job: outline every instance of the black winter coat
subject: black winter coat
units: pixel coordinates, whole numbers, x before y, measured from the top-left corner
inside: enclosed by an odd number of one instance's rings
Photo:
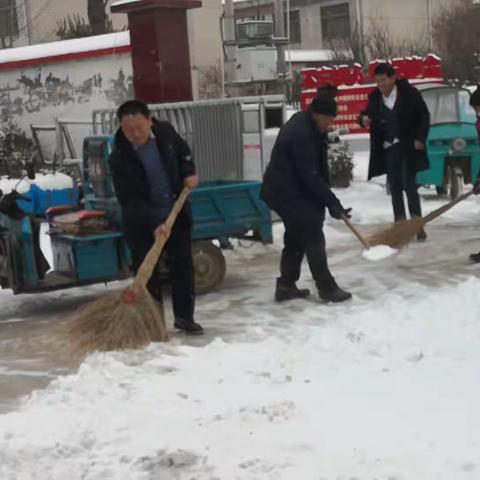
[[[325,207],[329,207],[340,203],[330,188],[328,161],[327,153],[328,149],[327,135],[320,133],[309,111],[296,113],[281,129],[271,154],[271,159],[264,175],[261,196],[266,203],[283,218],[288,218],[312,226],[321,224],[325,216]]]
[[[126,228],[148,228],[152,230],[158,226],[151,214],[148,181],[144,168],[134,149],[120,128],[115,135],[114,148],[109,158],[109,162],[116,194],[122,210],[123,221]],[[183,188],[184,179],[189,176],[195,175],[195,168],[189,147],[170,123],[163,121],[154,121],[152,130],[155,136],[161,157],[164,161],[173,192],[177,197]],[[188,202],[184,208],[184,212],[191,218]]]
[[[430,113],[421,93],[406,80],[397,80],[398,95],[395,107],[398,114],[400,148],[404,157],[408,160],[411,171],[417,173],[429,168],[428,156],[426,148],[426,142],[430,126]],[[381,108],[383,100],[381,91],[377,88],[370,95],[367,109],[361,115],[368,115],[372,121],[370,129],[370,162],[368,179],[385,174],[386,172],[383,130],[381,123]],[[421,141],[425,146],[425,150],[415,150],[414,145],[415,140]],[[362,126],[362,117],[359,122]]]

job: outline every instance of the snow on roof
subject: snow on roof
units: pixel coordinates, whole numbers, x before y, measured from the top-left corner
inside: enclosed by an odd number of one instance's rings
[[[22,47],[0,50],[0,64],[36,59],[37,58],[44,58],[97,50],[112,49],[128,46],[130,45],[130,35],[129,31],[122,31],[113,33],[83,38],[46,43]]]
[[[333,52],[330,50],[286,50],[286,58],[287,62],[295,63],[312,62],[318,62],[331,61],[333,57]]]

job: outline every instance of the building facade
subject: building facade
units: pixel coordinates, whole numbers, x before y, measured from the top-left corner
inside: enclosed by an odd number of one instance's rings
[[[416,43],[433,48],[432,23],[442,8],[456,4],[459,0],[285,0],[285,7],[285,24],[292,48],[303,49],[329,49],[336,43],[342,42],[354,35],[358,35],[360,41],[366,46],[368,37],[381,30],[391,41],[397,44],[404,42]],[[274,6],[272,0],[243,0],[234,3],[236,20],[255,19],[274,20]]]
[[[87,0],[0,0],[0,32],[3,26],[8,26],[7,33],[13,32],[11,43],[7,37],[5,47],[15,47],[50,42],[58,40],[56,33],[58,27],[58,23],[69,17],[77,16],[87,20]],[[204,0],[202,8],[187,11],[193,83],[194,97],[205,96],[204,91],[206,82],[201,79],[206,76],[210,78],[221,70],[223,51],[219,24],[219,20],[223,11],[222,0]],[[109,14],[114,30],[123,30],[128,28],[128,20],[125,14]],[[110,12],[110,5],[115,0],[109,0],[106,11]]]

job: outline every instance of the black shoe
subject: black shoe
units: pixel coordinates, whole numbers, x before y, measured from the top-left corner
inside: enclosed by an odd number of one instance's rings
[[[417,235],[417,241],[422,242],[426,241],[427,239],[427,235],[424,229],[422,227],[422,229]]]
[[[479,253],[471,254],[469,258],[474,263],[480,263],[480,251]]]
[[[340,303],[352,299],[352,294],[343,290],[340,287],[336,286],[332,288],[319,288],[319,297],[325,302]]]
[[[282,302],[291,300],[296,299],[304,299],[310,297],[310,290],[306,289],[298,289],[295,284],[287,286],[283,284],[277,279],[277,282],[275,294],[275,300],[278,302]]]
[[[188,334],[195,335],[202,335],[204,332],[203,327],[194,321],[193,320],[189,321],[184,320],[179,318],[176,318],[174,324],[175,329],[183,331]]]

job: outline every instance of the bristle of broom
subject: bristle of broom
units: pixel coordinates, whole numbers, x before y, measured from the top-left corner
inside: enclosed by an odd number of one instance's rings
[[[387,245],[388,246],[395,249],[400,249],[408,245],[421,230],[425,225],[424,219],[420,218],[414,218],[409,220],[405,220],[397,222],[390,227],[374,234],[370,237],[368,241],[371,246]]]
[[[162,306],[157,304],[145,288],[137,291],[137,297],[133,303],[125,303],[122,298],[122,292],[118,291],[94,301],[77,311],[72,317],[68,323],[64,333],[75,357],[82,358],[89,353],[96,351],[109,351],[140,348],[145,346],[152,342],[163,342],[168,340],[168,336]]]

